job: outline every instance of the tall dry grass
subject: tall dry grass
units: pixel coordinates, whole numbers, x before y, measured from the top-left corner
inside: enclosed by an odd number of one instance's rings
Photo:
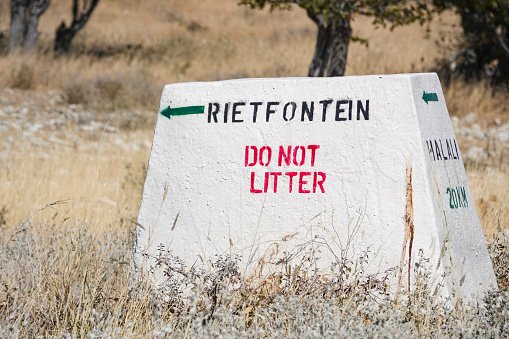
[[[17,139],[12,150],[3,156],[1,160],[2,169],[0,173],[0,208],[4,208],[5,225],[11,227],[24,223],[37,224],[49,221],[64,228],[77,223],[89,225],[95,229],[116,229],[123,218],[135,219],[139,205],[149,151],[150,131],[138,131],[126,133],[123,142],[127,147],[112,142],[109,133],[99,130],[96,141],[75,145],[77,132],[70,128],[65,132],[66,138],[61,138],[59,147],[33,146],[32,141],[23,137],[20,131],[14,134]]]
[[[47,223],[29,224],[15,232],[0,234],[0,282],[0,336],[7,338],[70,338],[196,338],[217,336],[228,337],[337,337],[360,338],[370,337],[441,338],[459,337],[476,338],[503,338],[509,334],[507,307],[509,293],[508,289],[488,293],[484,299],[468,304],[442,298],[430,289],[429,262],[421,256],[414,271],[415,279],[411,292],[401,292],[398,299],[388,293],[386,275],[372,276],[361,273],[370,260],[367,256],[343,261],[337,266],[333,276],[322,276],[299,270],[299,266],[282,266],[281,270],[263,279],[241,276],[236,258],[222,257],[213,261],[213,271],[200,272],[183,266],[179,260],[167,254],[161,256],[157,264],[166,273],[167,283],[156,290],[144,280],[129,284],[129,255],[133,242],[127,223],[122,231],[95,233],[89,225],[78,224],[64,228]],[[500,285],[508,287],[508,259],[509,239],[502,237],[491,243],[490,248]]]
[[[469,182],[475,200],[477,211],[485,234],[489,239],[496,233],[501,230],[509,230],[509,174],[505,171],[490,169],[478,169],[470,168],[467,174]]]
[[[0,151],[0,337],[131,337],[290,336],[327,336],[372,337],[381,333],[389,337],[502,337],[508,333],[507,292],[490,294],[485,305],[454,305],[437,299],[426,287],[426,270],[416,271],[416,286],[397,303],[385,293],[383,282],[363,275],[351,285],[345,281],[332,285],[318,277],[301,274],[289,267],[261,282],[237,274],[234,258],[217,260],[214,272],[190,274],[169,257],[162,261],[180,281],[174,286],[195,291],[184,296],[179,288],[170,291],[171,300],[144,284],[129,286],[129,262],[134,236],[135,223],[149,149],[153,131],[149,122],[133,129],[128,126],[109,133],[104,127],[92,133],[81,130],[77,122],[59,127],[58,141],[37,145],[24,135],[23,125],[0,132],[2,146],[9,137],[11,147]],[[285,12],[252,11],[236,5],[236,1],[203,0],[161,1],[110,0],[101,2],[89,23],[73,42],[73,52],[68,56],[55,56],[52,51],[53,33],[62,19],[70,21],[70,3],[55,0],[40,21],[41,37],[35,54],[0,54],[0,87],[15,88],[22,99],[2,101],[2,105],[20,106],[37,94],[44,96],[48,90],[56,90],[64,100],[63,107],[73,104],[96,113],[103,122],[136,108],[156,113],[160,91],[165,83],[252,77],[305,76],[313,52],[316,29],[300,8]],[[354,33],[370,41],[370,48],[354,44],[349,49],[347,75],[429,71],[445,51],[435,42],[443,37],[452,40],[458,31],[449,25],[459,20],[450,13],[431,24],[430,38],[424,39],[426,28],[414,25],[390,32],[383,29],[373,30],[367,19],[355,18]],[[508,287],[508,238],[497,231],[509,228],[509,175],[506,169],[474,165],[466,169],[501,287]],[[505,110],[507,93],[494,90],[487,84],[466,84],[456,79],[444,90],[451,114],[462,116],[475,111],[480,119],[508,119]],[[0,31],[4,35],[0,47],[5,46],[9,22],[7,0],[0,3]]]

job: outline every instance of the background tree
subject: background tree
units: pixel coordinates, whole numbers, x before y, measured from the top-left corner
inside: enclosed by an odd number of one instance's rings
[[[355,15],[365,15],[373,18],[373,24],[385,26],[389,24],[391,29],[417,21],[422,24],[431,19],[432,12],[425,1],[388,0],[268,0],[242,0],[238,3],[262,10],[268,4],[271,10],[278,9],[289,9],[291,4],[296,4],[306,10],[309,17],[314,21],[318,28],[317,40],[314,55],[310,65],[308,75],[313,77],[320,76],[342,76],[345,71],[349,41],[359,41],[367,45],[367,41],[352,35],[351,22]]]
[[[87,0],[81,1],[81,7],[79,0],[72,0],[73,2],[72,10],[73,18],[72,23],[68,27],[63,20],[57,29],[55,37],[54,50],[57,52],[68,52],[70,47],[71,42],[74,37],[78,31],[82,29],[88,21],[99,0]]]
[[[439,12],[448,9],[453,9],[460,15],[463,35],[458,49],[446,63],[449,75],[459,75],[469,80],[476,80],[487,76],[492,78],[494,82],[509,82],[509,1],[505,0],[434,0],[433,2]]]
[[[51,0],[11,0],[11,20],[9,36],[9,50],[24,49],[29,51],[34,49],[39,36],[38,27],[39,18],[46,10],[49,7]]]

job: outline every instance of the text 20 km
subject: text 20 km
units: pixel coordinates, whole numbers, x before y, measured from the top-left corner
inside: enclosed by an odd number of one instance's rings
[[[468,207],[468,203],[466,195],[465,188],[463,187],[454,187],[450,188],[448,187],[446,191],[449,197],[449,206],[451,209],[464,208]]]

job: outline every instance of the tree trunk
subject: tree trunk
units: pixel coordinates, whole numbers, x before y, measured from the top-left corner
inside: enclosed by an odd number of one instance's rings
[[[73,0],[72,15],[73,13],[73,21],[68,28],[63,20],[57,29],[55,36],[54,51],[62,53],[68,53],[70,46],[72,40],[79,30],[83,28],[88,21],[99,0],[92,0],[89,2],[85,2],[86,7],[79,14],[79,0]]]
[[[56,32],[55,38],[54,49],[56,52],[60,52],[67,53],[69,50],[71,42],[76,33],[77,32],[71,29],[72,28],[67,28],[64,22],[62,22],[59,26]]]
[[[331,32],[331,36],[329,42],[329,51],[330,59],[327,72],[327,76],[331,77],[336,76],[343,76],[346,68],[346,63],[349,43],[352,34],[349,19],[341,19],[333,22]]]
[[[9,50],[14,50],[23,47],[25,36],[25,15],[27,8],[27,0],[11,0],[11,22],[9,34]]]
[[[484,41],[483,37],[488,37],[493,35],[484,31],[489,27],[484,22],[483,13],[478,13],[467,11],[462,11],[461,16],[461,23],[465,37],[466,45],[462,56],[463,58],[460,67],[460,71],[468,77],[479,77],[483,72],[484,65],[490,63],[493,59],[491,41]]]
[[[37,41],[40,34],[38,30],[38,23],[40,14],[39,9],[37,5],[39,4],[38,0],[29,0],[28,16],[25,22],[26,26],[25,36],[24,47],[26,51],[30,51],[34,49]]]
[[[318,28],[317,40],[314,55],[309,68],[308,76],[312,77],[335,76],[343,76],[345,71],[348,48],[352,32],[349,18],[334,18],[332,22],[326,22],[322,16],[318,16],[309,10],[307,10],[308,16],[317,24]]]
[[[322,77],[324,76],[327,63],[329,57],[328,52],[327,44],[328,40],[328,33],[326,27],[318,25],[318,31],[316,44],[315,51],[313,58],[309,67],[308,77]]]
[[[509,82],[509,27],[504,27],[501,34],[498,37],[499,43],[501,47],[501,54],[498,60],[497,70],[498,74],[497,75],[502,81]]]
[[[9,50],[12,50],[22,48],[29,51],[34,49],[40,33],[37,30],[39,18],[49,6],[51,0],[11,0],[11,23],[9,37]]]

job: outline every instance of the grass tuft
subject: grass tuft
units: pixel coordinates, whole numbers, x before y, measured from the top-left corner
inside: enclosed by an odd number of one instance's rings
[[[507,230],[497,232],[493,237],[488,243],[488,248],[493,264],[495,273],[499,287],[504,290],[509,290],[509,238]]]
[[[33,89],[34,87],[34,71],[32,66],[24,62],[20,64],[15,66],[12,70],[9,84],[11,88],[26,90]]]
[[[507,307],[509,295],[507,274],[498,276],[503,289],[486,294],[485,299],[472,304],[454,303],[449,299],[443,299],[430,289],[428,261],[421,256],[414,272],[415,282],[410,292],[401,292],[398,299],[387,292],[387,286],[383,276],[378,277],[362,274],[365,258],[356,259],[356,271],[345,259],[344,266],[333,275],[323,276],[285,268],[264,278],[242,276],[239,267],[239,258],[225,256],[214,259],[211,270],[206,272],[187,267],[169,252],[162,249],[155,269],[162,269],[167,281],[158,288],[143,280],[129,282],[129,259],[134,238],[126,235],[133,231],[133,225],[123,224],[120,232],[93,232],[90,225],[70,224],[63,227],[48,223],[34,224],[28,222],[0,235],[0,283],[0,336],[5,337],[131,337],[208,337],[215,336],[236,337],[240,336],[331,337],[372,337],[382,334],[387,337],[437,337],[505,337],[509,335]],[[502,235],[491,243],[492,255],[498,255],[500,241],[508,244],[509,238]],[[507,272],[507,260],[494,260],[495,270]]]
[[[143,71],[139,70],[133,72],[125,72],[114,75],[116,76],[104,75],[100,75],[92,79],[85,79],[78,77],[66,82],[62,87],[62,94],[68,104],[82,104],[90,108],[101,111],[116,111],[137,108],[143,108],[152,107],[152,109],[157,109],[157,104],[160,94],[161,89],[156,86],[150,75]]]

